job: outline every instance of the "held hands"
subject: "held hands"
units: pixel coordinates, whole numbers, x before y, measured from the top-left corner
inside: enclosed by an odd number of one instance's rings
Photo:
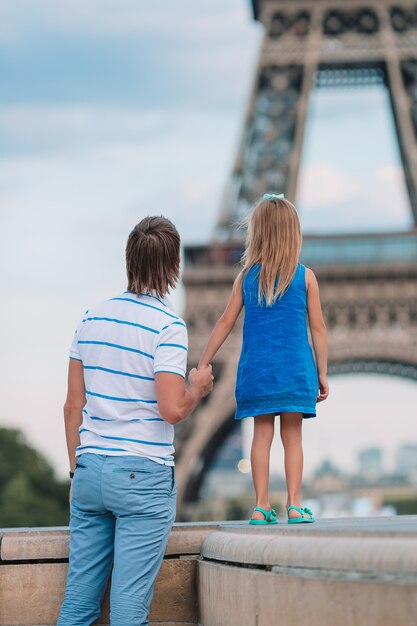
[[[199,388],[202,397],[206,396],[212,391],[214,378],[212,374],[212,365],[206,365],[206,366],[192,369],[189,374],[188,379],[190,386]]]
[[[317,397],[317,402],[320,402],[324,400],[328,397],[329,393],[329,386],[327,378],[327,376],[323,374],[322,374],[318,376],[319,382],[319,393]]]

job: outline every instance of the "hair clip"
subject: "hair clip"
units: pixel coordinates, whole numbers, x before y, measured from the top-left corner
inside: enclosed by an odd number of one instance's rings
[[[263,199],[269,200],[276,199],[284,199],[285,197],[283,193],[276,195],[278,194],[271,194],[267,193],[263,195]]]

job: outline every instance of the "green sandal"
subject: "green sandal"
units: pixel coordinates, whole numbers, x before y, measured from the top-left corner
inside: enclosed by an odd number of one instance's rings
[[[292,518],[288,517],[288,524],[305,523],[311,523],[316,521],[314,516],[312,512],[309,508],[305,507],[304,508],[300,508],[296,506],[291,506],[287,508],[287,512],[293,509],[297,511],[301,514],[301,517],[296,517]],[[311,516],[311,518],[305,517],[305,513]]]
[[[265,516],[265,520],[250,519],[248,524],[257,525],[265,525],[278,524],[278,521],[276,511],[272,508],[269,512],[260,507],[255,507],[253,511],[259,511]]]

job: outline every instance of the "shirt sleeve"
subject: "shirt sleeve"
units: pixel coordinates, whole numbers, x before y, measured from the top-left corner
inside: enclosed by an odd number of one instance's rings
[[[182,321],[178,321],[172,323],[159,334],[155,351],[154,360],[154,374],[164,372],[177,374],[185,378],[187,365],[188,337],[186,326]]]
[[[79,351],[78,340],[80,331],[83,325],[83,321],[88,311],[86,311],[82,318],[79,322],[75,331],[74,337],[70,347],[69,356],[70,360],[71,359],[77,360],[82,362],[82,358]]]

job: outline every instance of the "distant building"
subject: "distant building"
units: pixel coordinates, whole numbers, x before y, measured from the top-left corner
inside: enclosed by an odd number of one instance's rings
[[[417,443],[411,443],[402,445],[398,448],[396,458],[396,465],[397,471],[400,475],[407,476],[415,475],[417,472]]]
[[[314,473],[314,478],[319,478],[323,476],[328,476],[339,477],[342,473],[338,467],[329,459],[324,459],[321,463],[316,469]]]
[[[309,489],[314,498],[314,494],[325,493],[334,493],[343,491],[347,485],[347,478],[341,471],[332,461],[325,459],[316,470],[312,479],[309,483]]]
[[[365,476],[371,476],[376,477],[382,474],[382,450],[377,447],[371,447],[366,449],[362,450],[358,453],[358,459],[359,471],[360,475]]]

